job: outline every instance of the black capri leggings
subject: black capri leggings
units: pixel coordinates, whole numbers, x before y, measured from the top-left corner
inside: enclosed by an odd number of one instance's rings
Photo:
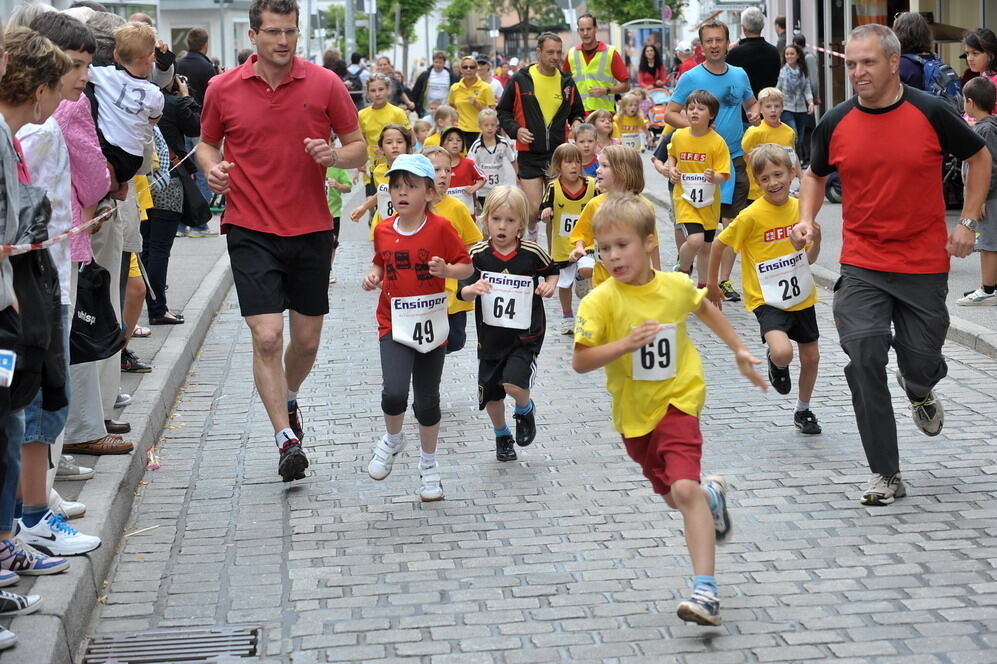
[[[389,333],[379,341],[382,373],[382,411],[387,415],[391,416],[403,414],[407,406],[410,381],[413,389],[413,410],[418,423],[423,426],[433,426],[440,422],[441,416],[439,390],[446,351],[446,346],[441,346],[427,353],[421,353],[414,349],[394,341]]]

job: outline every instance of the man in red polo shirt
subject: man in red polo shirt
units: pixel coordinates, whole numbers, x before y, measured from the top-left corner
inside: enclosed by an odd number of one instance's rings
[[[252,0],[249,36],[257,51],[244,64],[213,78],[206,91],[197,156],[210,188],[228,199],[222,221],[241,310],[253,336],[253,361],[256,386],[270,418],[280,454],[278,471],[285,482],[303,478],[308,462],[301,445],[303,434],[296,394],[315,361],[324,316],[329,310],[327,289],[333,244],[332,222],[324,191],[326,167],[348,168],[363,166],[367,156],[355,106],[341,80],[332,72],[295,57],[299,9],[295,0]],[[290,343],[282,358],[284,310],[289,309]],[[329,142],[335,134],[343,146],[336,150]]]
[[[932,389],[948,372],[941,350],[950,323],[946,302],[950,256],[964,257],[973,251],[976,226],[989,189],[991,158],[982,139],[940,98],[902,84],[899,77],[900,41],[888,27],[872,24],[853,29],[845,46],[845,66],[856,95],[828,112],[814,131],[811,164],[803,178],[799,207],[800,220],[790,235],[798,249],[814,238],[817,227],[815,219],[824,197],[826,177],[836,170],[841,178],[843,222],[840,277],[834,288],[833,313],[840,344],[850,359],[845,370],[861,439],[873,477],[860,502],[866,505],[888,505],[907,493],[900,476],[897,430],[886,371],[890,346],[896,351],[897,379],[909,402],[914,423],[927,436],[939,435],[943,425],[943,407]],[[951,154],[969,164],[962,220],[947,230],[942,182],[943,155]]]
[[[586,112],[602,109],[615,113],[615,95],[623,94],[630,90],[630,75],[622,55],[616,47],[608,46],[596,38],[597,26],[595,16],[586,12],[577,19],[577,31],[582,44],[570,48],[562,64],[562,71],[571,74],[580,93]]]

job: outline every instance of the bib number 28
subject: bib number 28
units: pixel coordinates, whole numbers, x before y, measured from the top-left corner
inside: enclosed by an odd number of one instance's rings
[[[792,300],[799,297],[801,293],[801,289],[798,277],[794,276],[788,279],[781,279],[778,283],[782,290],[782,298],[783,302]]]
[[[673,378],[676,374],[676,324],[661,325],[657,336],[650,342],[633,353],[632,374],[634,380],[651,381],[661,381]]]

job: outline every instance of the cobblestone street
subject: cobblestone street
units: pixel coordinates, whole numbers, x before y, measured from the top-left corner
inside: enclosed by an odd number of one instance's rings
[[[611,427],[602,371],[580,377],[570,369],[571,337],[557,335],[557,299],[548,303],[549,328],[535,389],[539,435],[514,463],[497,463],[490,423],[477,409],[473,317],[466,349],[446,359],[440,456],[446,501],[419,502],[415,419],[405,422],[410,445],[386,482],[374,482],[365,471],[372,445],[383,431],[374,311],[376,295],[358,288],[371,256],[368,242],[344,242],[318,362],[300,394],[310,466],[306,480],[282,484],[269,423],[252,383],[250,335],[231,292],[196,361],[161,444],[162,468],[145,475],[112,577],[91,633],[105,634],[157,628],[257,624],[264,626],[264,660],[291,664],[421,659],[430,662],[746,662],[827,660],[865,662],[994,662],[997,645],[997,546],[996,361],[948,343],[949,376],[938,389],[947,414],[943,433],[925,438],[913,426],[899,388],[893,384],[907,497],[888,507],[866,508],[857,503],[868,477],[831,317],[829,292],[821,292],[822,371],[812,405],[825,433],[807,438],[792,427],[794,396],[759,392],[738,374],[731,354],[693,318],[689,328],[703,355],[710,390],[704,415],[704,471],[724,474],[732,483],[733,542],[718,550],[717,569],[724,626],[708,629],[679,622],[674,607],[687,593],[690,570],[678,515],[654,495]],[[759,358],[764,358],[754,317],[737,304],[724,309]]]

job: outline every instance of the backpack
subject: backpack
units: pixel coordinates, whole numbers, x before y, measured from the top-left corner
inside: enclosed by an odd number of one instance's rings
[[[353,94],[363,90],[361,75],[362,69],[358,69],[355,73],[348,70],[346,76],[342,79],[348,90]]]
[[[923,70],[922,89],[935,96],[942,97],[952,105],[959,114],[963,114],[963,97],[961,91],[961,80],[958,74],[948,65],[935,55],[930,60],[915,54],[902,54],[904,58],[921,65]]]

